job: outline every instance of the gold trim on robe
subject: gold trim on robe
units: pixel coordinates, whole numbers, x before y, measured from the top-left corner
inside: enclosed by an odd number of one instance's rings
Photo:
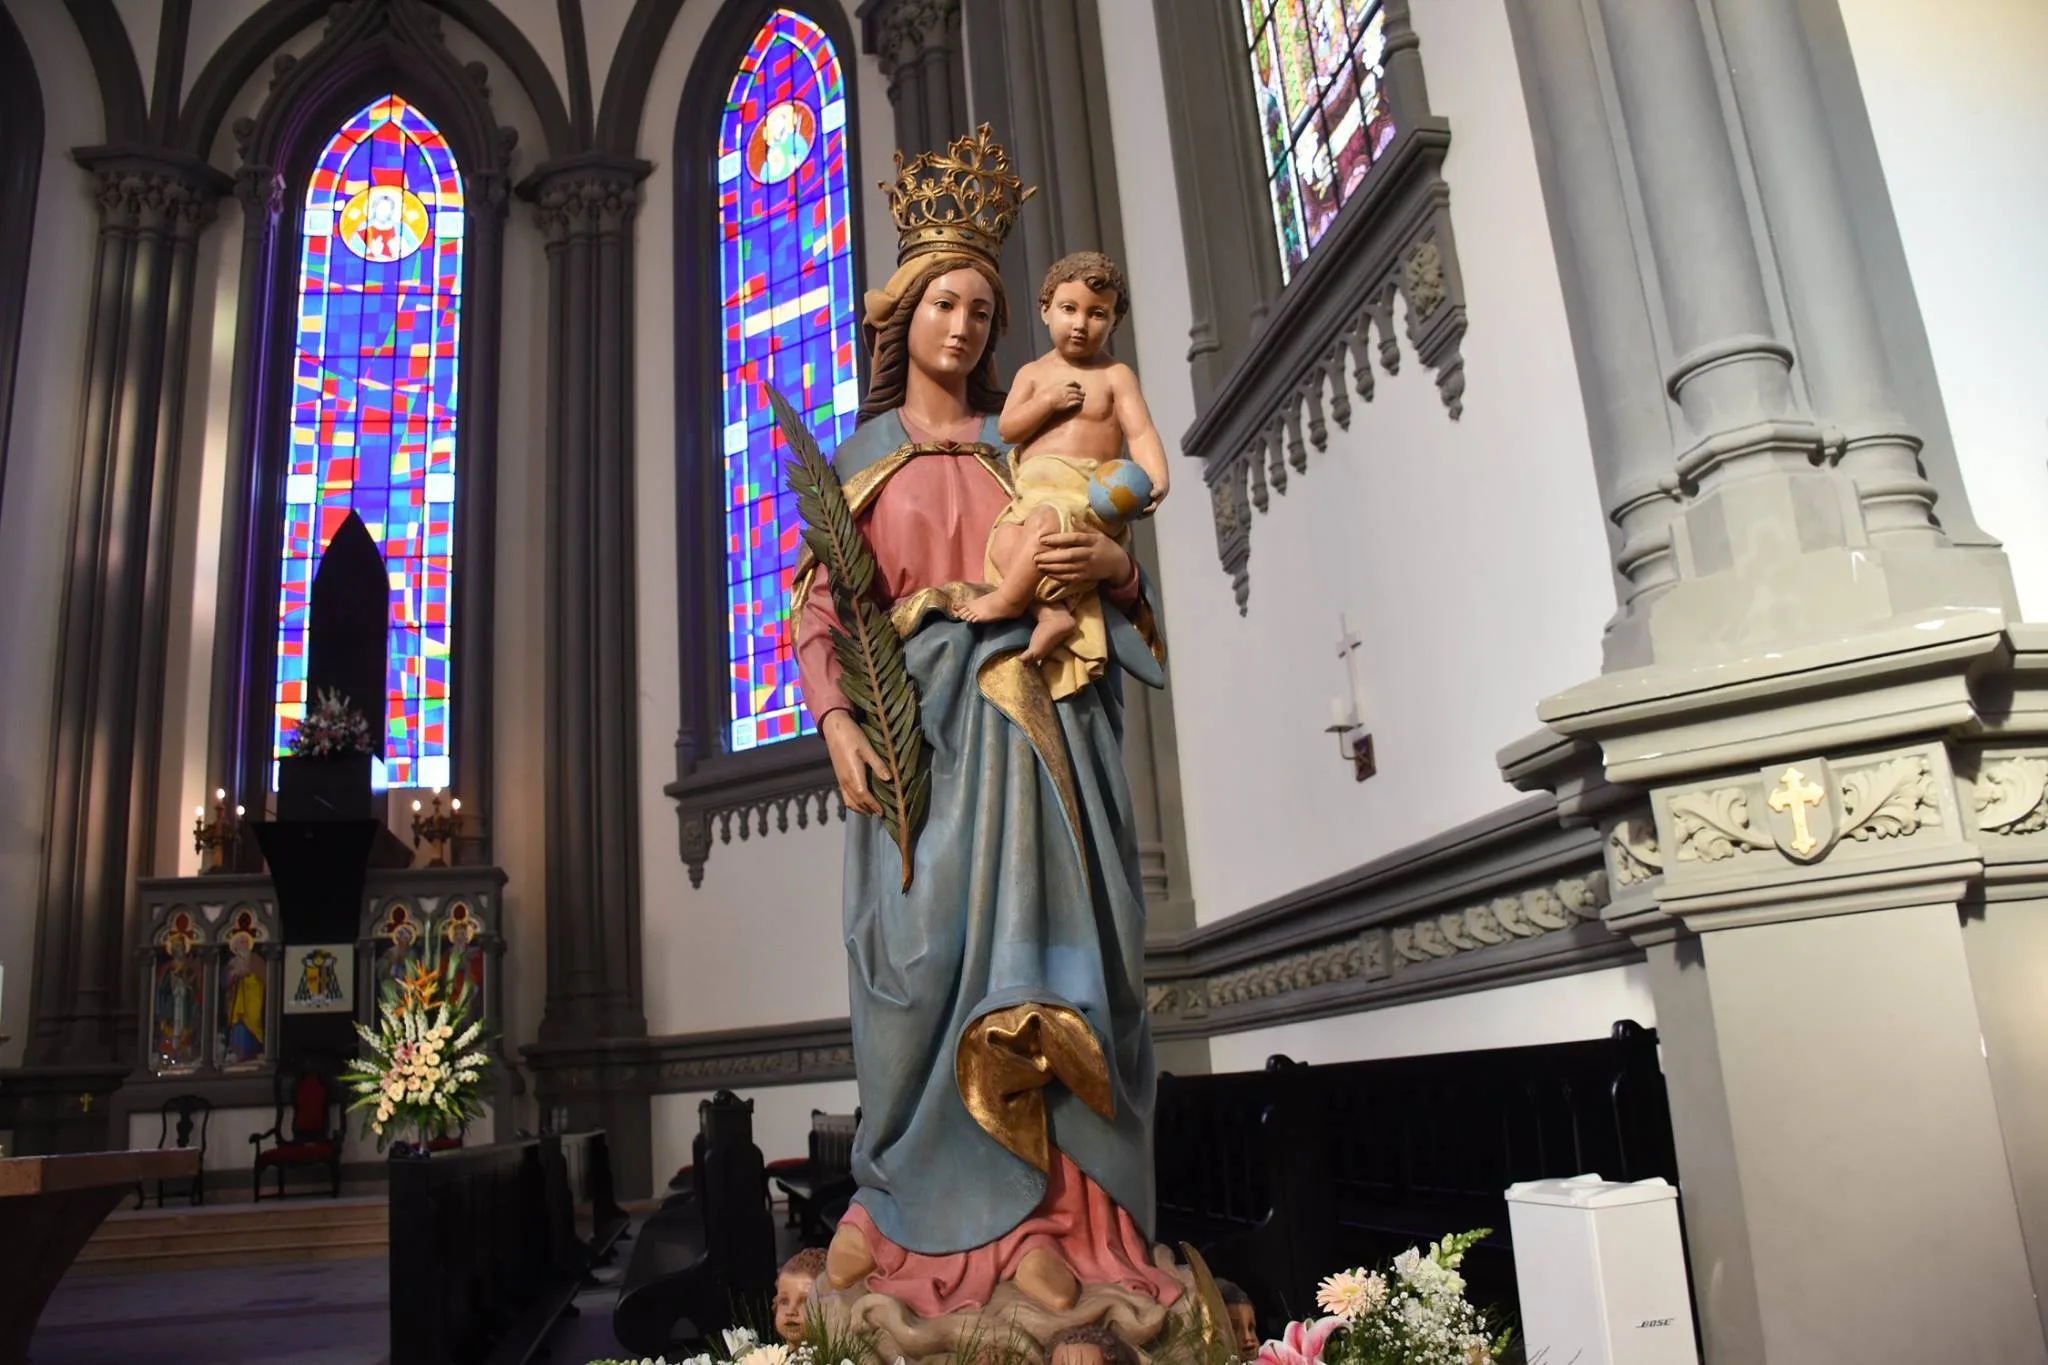
[[[964,1104],[979,1126],[1002,1146],[1043,1173],[1050,1173],[1052,1145],[1047,1122],[1044,1089],[1058,1080],[1107,1121],[1113,1121],[1115,1108],[1105,1059],[1095,1033],[1079,1014],[1062,1006],[1028,1003],[990,1012],[975,1019],[964,1032],[956,1052],[956,1082]]]

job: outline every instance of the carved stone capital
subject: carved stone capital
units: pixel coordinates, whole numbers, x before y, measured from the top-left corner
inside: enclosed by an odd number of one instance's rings
[[[78,161],[92,174],[92,193],[104,228],[191,238],[213,220],[218,201],[235,183],[208,165],[168,153],[141,154],[98,147],[77,153]]]
[[[884,0],[864,16],[868,47],[877,58],[882,74],[893,82],[898,72],[935,52],[952,52],[960,43],[961,15],[959,0]]]
[[[537,220],[552,250],[578,237],[619,236],[628,232],[640,202],[640,186],[652,168],[649,163],[635,159],[585,155],[541,167],[518,188],[521,195],[534,203]]]

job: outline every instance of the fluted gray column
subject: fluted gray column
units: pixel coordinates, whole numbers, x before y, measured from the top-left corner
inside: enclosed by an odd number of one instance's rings
[[[600,1122],[618,1137],[623,1184],[636,1191],[647,1184],[649,1165],[648,1078],[599,1070],[588,1087],[571,1088],[566,1058],[610,1041],[644,1037],[640,940],[640,877],[632,401],[632,226],[647,162],[591,153],[541,168],[520,189],[535,202],[547,243],[549,314],[548,494],[545,763],[547,988],[538,1046],[528,1050],[543,1111],[565,1104],[574,1122]]]
[[[1509,14],[1526,57],[1522,67],[1541,175],[1554,189],[1545,199],[1565,295],[1595,468],[1606,514],[1618,531],[1613,548],[1620,604],[1602,639],[1607,669],[1650,663],[1646,608],[1677,580],[1671,525],[1679,507],[1672,455],[1676,439],[1658,362],[1658,349],[1643,275],[1635,268],[1634,228],[1600,91],[1601,81],[1582,8],[1575,4],[1515,5]]]
[[[1007,377],[1049,345],[1035,304],[1045,272],[1059,257],[1078,250],[1101,250],[1128,267],[1117,188],[1098,0],[963,0],[963,22],[970,59],[970,120],[998,128],[1021,174],[1040,191],[1024,204],[1003,259],[1004,286],[1011,303],[1011,330],[998,346],[998,372]],[[1172,692],[1134,686],[1126,691],[1125,764],[1131,787],[1143,882],[1152,927],[1165,932],[1194,927],[1193,903],[1182,818]],[[1137,367],[1135,325],[1127,319],[1110,345],[1119,357]],[[1135,531],[1139,558],[1157,568],[1153,528],[1146,522]]]
[[[864,51],[877,58],[886,80],[894,115],[897,146],[908,158],[924,150],[943,149],[951,140],[969,131],[962,50],[960,0],[867,0],[858,10]]]
[[[2015,1212],[2022,1155],[2040,1125],[2016,1124],[1985,1066],[1994,994],[1973,978],[1964,943],[1971,922],[2012,923],[2007,907],[1970,912],[1971,886],[1990,875],[1983,840],[2035,817],[1997,813],[1982,835],[1969,822],[2000,795],[1956,737],[1998,727],[2013,684],[1997,677],[2014,595],[2002,557],[1969,525],[1957,478],[1922,467],[1930,400],[1914,376],[1932,372],[1900,254],[1883,248],[1890,212],[1844,34],[1827,0],[1509,0],[1604,506],[1615,522],[1622,611],[1608,634],[1607,675],[1539,703],[1549,730],[1502,755],[1518,783],[1532,772],[1604,826],[1616,897],[1605,918],[1647,952],[1673,1116],[1695,1304],[1710,1365],[1933,1354],[1953,1346],[1982,1359],[2048,1361],[2027,1270],[2048,1219],[2039,1196]],[[1938,1193],[1909,1178],[1880,1192],[1881,1172],[1945,1171]],[[1952,484],[1964,546],[1937,520]],[[1872,1297],[1869,1285],[1910,1279],[1916,1298]]]
[[[152,870],[172,547],[180,472],[178,450],[196,240],[227,184],[225,176],[171,154],[89,149],[77,157],[91,173],[100,219],[87,356],[79,471],[58,658],[56,742],[48,795],[49,829],[41,877],[30,1066],[59,1067],[117,1063],[130,1057],[134,969],[128,958],[131,887],[137,873]]]

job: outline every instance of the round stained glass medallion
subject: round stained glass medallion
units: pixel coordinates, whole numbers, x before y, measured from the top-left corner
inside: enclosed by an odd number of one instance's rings
[[[418,196],[401,186],[380,184],[367,186],[351,197],[342,210],[337,231],[342,241],[354,253],[370,262],[387,263],[403,260],[424,246],[431,236],[428,212]]]
[[[769,108],[747,143],[746,160],[748,172],[755,181],[769,185],[788,179],[796,173],[814,144],[817,128],[817,116],[808,105],[798,101],[785,101]]]

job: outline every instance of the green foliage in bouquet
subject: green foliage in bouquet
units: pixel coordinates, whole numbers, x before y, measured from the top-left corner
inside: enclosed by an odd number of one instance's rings
[[[903,890],[912,884],[914,844],[929,804],[929,757],[920,725],[918,696],[890,612],[872,591],[879,571],[838,479],[796,410],[770,385],[767,396],[793,456],[785,473],[804,523],[803,540],[827,574],[838,621],[830,632],[835,654],[844,672],[839,684],[853,706],[856,720],[888,772],[887,779],[870,774],[871,787],[882,808],[882,819],[901,856]]]
[[[412,1134],[421,1145],[434,1136],[458,1134],[481,1113],[492,1062],[483,1048],[486,1038],[480,1002],[474,1001],[471,983],[457,961],[444,960],[438,934],[423,937],[418,955],[407,963],[403,977],[385,981],[379,1000],[377,1028],[356,1025],[364,1049],[342,1078],[356,1094],[348,1112],[366,1111],[365,1133],[375,1136],[380,1152],[394,1134]]]

